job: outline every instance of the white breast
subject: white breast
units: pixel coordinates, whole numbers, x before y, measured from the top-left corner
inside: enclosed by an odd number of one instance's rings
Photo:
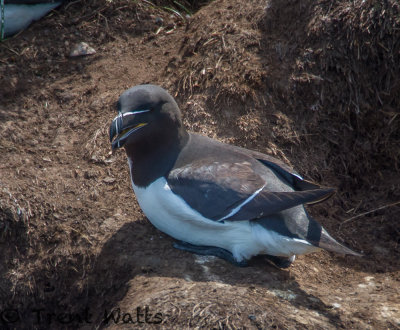
[[[172,192],[165,178],[161,177],[145,188],[135,186],[132,180],[132,186],[139,204],[146,216],[155,227],[176,239],[197,245],[221,247],[231,252],[237,261],[248,259],[257,254],[266,254],[289,257],[295,254],[301,254],[315,251],[315,247],[303,240],[293,240],[268,230],[254,222],[244,221],[229,221],[219,222],[208,219],[192,208],[180,197]],[[128,166],[132,166],[130,160]]]

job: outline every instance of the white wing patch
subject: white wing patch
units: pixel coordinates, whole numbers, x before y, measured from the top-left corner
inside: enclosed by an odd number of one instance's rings
[[[241,208],[252,200],[265,188],[266,184],[266,182],[263,186],[256,191],[244,201],[239,205],[233,209],[232,209],[230,213],[218,220],[220,222],[230,217],[239,212]]]
[[[295,173],[290,173],[295,176],[301,180],[304,180],[304,178],[299,175]]]

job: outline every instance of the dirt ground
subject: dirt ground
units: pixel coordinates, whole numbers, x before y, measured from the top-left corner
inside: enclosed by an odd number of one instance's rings
[[[340,1],[336,3],[292,0],[248,1],[216,0],[200,7],[189,18],[179,6],[180,16],[165,8],[167,0],[151,7],[149,2],[84,0],[64,5],[17,36],[0,43],[0,322],[2,328],[104,328],[251,328],[319,329],[342,328],[371,329],[400,328],[400,187],[399,164],[400,123],[399,41],[400,11],[397,2],[388,1],[385,8],[373,1]],[[167,88],[176,98],[181,107],[187,128],[217,139],[270,154],[295,167],[306,179],[337,188],[337,194],[330,200],[308,209],[335,238],[364,255],[360,258],[323,252],[299,257],[288,270],[279,270],[261,258],[255,258],[247,268],[239,268],[218,259],[197,256],[172,248],[173,240],[154,228],[142,213],[132,193],[125,155],[122,151],[112,154],[108,137],[108,127],[115,114],[115,102],[125,89],[140,83],[155,83]],[[97,51],[95,55],[73,58],[68,56],[74,43],[85,41]]]

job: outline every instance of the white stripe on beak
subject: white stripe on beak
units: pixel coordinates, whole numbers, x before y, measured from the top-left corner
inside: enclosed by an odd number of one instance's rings
[[[116,132],[118,136],[120,132],[119,129],[119,124],[118,124],[120,121],[121,130],[123,126],[123,121],[124,117],[131,116],[129,115],[134,115],[142,113],[145,113],[150,111],[150,109],[144,109],[142,110],[131,111],[129,112],[123,113],[121,112],[114,118],[116,131]]]

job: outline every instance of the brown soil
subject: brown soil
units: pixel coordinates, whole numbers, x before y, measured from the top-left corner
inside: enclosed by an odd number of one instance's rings
[[[400,95],[399,6],[396,1],[338,1],[333,6],[331,1],[239,1],[217,0],[205,5],[188,20],[144,2],[88,0],[65,5],[17,36],[0,44],[0,251],[0,327],[21,328],[132,328],[132,324],[122,322],[141,320],[135,327],[158,328],[158,320],[167,328],[341,328],[376,329],[400,327],[400,224],[400,184],[399,169]],[[308,209],[334,237],[364,254],[363,258],[339,256],[325,252],[299,257],[289,270],[279,270],[257,257],[248,268],[238,268],[218,259],[201,257],[173,249],[173,240],[155,229],[143,215],[134,197],[123,152],[111,153],[107,134],[108,126],[115,114],[115,101],[126,88],[146,82],[162,85],[178,98],[188,128],[215,138],[273,155],[292,165],[306,178],[339,189],[333,199]],[[72,44],[86,41],[98,51],[95,55],[77,58],[68,58]],[[112,320],[105,325],[104,314],[113,311],[121,316],[117,324]],[[163,18],[163,27],[159,30],[157,16]]]

